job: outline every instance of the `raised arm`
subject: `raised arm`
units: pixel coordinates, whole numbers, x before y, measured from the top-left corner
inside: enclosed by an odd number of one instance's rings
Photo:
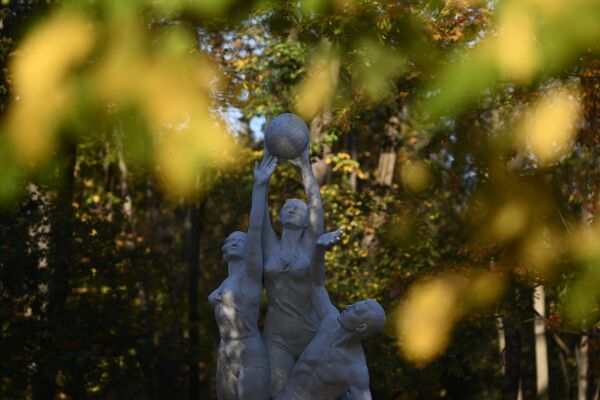
[[[310,163],[308,148],[298,159],[292,161],[293,164],[299,166],[307,199],[308,213],[307,237],[309,238],[310,244],[324,232],[324,218],[321,193],[320,194],[320,189]]]
[[[252,203],[249,221],[249,227],[246,242],[246,267],[248,275],[253,278],[260,279],[262,275],[263,264],[261,236],[264,220],[264,215],[266,212],[266,203],[265,198],[270,177],[274,171],[277,164],[277,160],[273,155],[267,159],[263,159],[260,165],[255,162],[254,183],[252,197]]]
[[[322,234],[317,240],[315,249],[309,272],[309,276],[314,286],[315,285],[325,285],[325,252],[335,245],[341,238],[344,232],[342,228],[338,229],[338,230]]]
[[[313,262],[311,263],[310,278],[312,286],[312,292],[311,301],[317,313],[320,321],[331,315],[337,316],[340,313],[332,303],[325,287],[325,272],[324,267],[325,261],[324,256],[325,252],[341,239],[344,230],[340,229],[339,230],[326,233],[320,236],[316,243],[316,248],[313,254]]]
[[[333,305],[326,289],[324,285],[318,285],[320,286],[313,285],[312,291],[311,302],[317,313],[319,320],[322,321],[329,316],[337,317],[340,314],[337,308]]]
[[[267,183],[263,200],[264,202],[264,208],[261,240],[262,244],[263,255],[264,255],[276,248],[277,242],[278,241],[277,236],[273,228],[270,216],[268,204],[269,189],[269,185],[267,181]],[[271,156],[268,150],[265,145],[264,150],[263,162],[273,156]]]

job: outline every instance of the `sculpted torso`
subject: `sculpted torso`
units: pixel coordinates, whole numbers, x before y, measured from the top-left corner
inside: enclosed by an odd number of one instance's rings
[[[298,358],[304,349],[312,339],[317,330],[318,320],[316,313],[311,303],[310,293],[310,285],[308,277],[310,265],[310,260],[307,254],[300,253],[286,264],[279,256],[275,257],[271,256],[265,264],[264,277],[267,294],[268,306],[266,317],[264,334],[266,339],[275,345],[280,346]]]
[[[316,243],[313,266],[322,273],[310,274],[312,285],[311,300],[320,321],[318,332],[297,361],[285,386],[275,397],[276,400],[330,400],[351,398],[355,400],[372,400],[369,385],[369,376],[364,353],[360,341],[374,333],[381,330],[385,321],[385,312],[375,300],[367,299],[348,306],[340,313],[332,303],[324,285],[324,251],[340,240],[343,230],[322,234]]]
[[[300,158],[290,161],[300,169],[308,203],[295,199],[287,200],[280,212],[280,220],[282,228],[281,239],[277,237],[271,225],[270,218],[266,212],[262,233],[262,247],[265,261],[264,266],[264,278],[268,301],[268,305],[263,334],[268,351],[271,371],[271,394],[273,398],[278,394],[285,384],[298,358],[317,332],[318,318],[311,301],[311,283],[309,277],[311,272],[316,241],[323,232],[323,212],[320,191],[309,160],[308,149]],[[266,205],[268,196],[264,198]]]
[[[286,386],[276,400],[305,399],[336,399],[348,391],[351,385],[359,381],[368,380],[368,373],[364,352],[359,342],[350,346],[337,346],[335,334],[339,326],[334,317],[324,320],[318,332],[298,361]]]
[[[214,308],[216,321],[219,328],[220,335],[222,339],[242,339],[260,334],[257,324],[261,297],[262,287],[259,282],[253,282],[248,279],[236,279],[228,276],[223,282],[209,297],[209,301]]]

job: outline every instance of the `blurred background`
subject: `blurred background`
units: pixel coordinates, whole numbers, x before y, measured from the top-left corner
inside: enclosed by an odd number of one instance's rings
[[[296,112],[310,125],[312,162],[323,196],[327,229],[346,228],[343,244],[327,254],[327,287],[337,307],[369,297],[379,300],[389,316],[385,333],[365,342],[374,399],[598,399],[600,379],[600,221],[595,217],[600,207],[600,3],[596,0],[54,0],[1,0],[0,19],[0,399],[214,399],[215,358],[219,339],[207,296],[227,275],[220,248],[225,237],[234,230],[246,230],[251,197],[253,161],[262,158],[262,135],[267,122],[281,112]],[[289,163],[281,163],[272,181],[270,202],[273,221],[286,198],[303,196],[300,176]]]

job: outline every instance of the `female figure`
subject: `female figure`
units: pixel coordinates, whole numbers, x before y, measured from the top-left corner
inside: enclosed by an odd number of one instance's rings
[[[209,297],[209,301],[213,307],[221,338],[217,363],[217,397],[221,400],[232,400],[243,399],[254,400],[269,399],[269,379],[270,375],[267,353],[257,324],[262,294],[262,281],[263,263],[261,245],[261,233],[265,209],[265,199],[269,179],[278,163],[275,157],[267,157],[259,166],[255,165],[252,201],[248,233],[236,232],[229,235],[223,247],[223,258],[228,264],[228,276],[222,283]]]
[[[288,200],[282,208],[280,216],[282,231],[281,240],[278,239],[272,227],[268,212],[264,213],[265,219],[263,230],[264,278],[268,301],[268,305],[263,335],[269,356],[271,372],[271,394],[274,399],[285,384],[299,356],[315,335],[319,322],[316,312],[311,303],[312,284],[309,275],[317,240],[324,231],[322,201],[318,184],[312,170],[307,149],[298,159],[291,161],[294,165],[299,166],[308,202],[308,205],[297,199]],[[265,159],[269,157],[268,151],[265,147]]]

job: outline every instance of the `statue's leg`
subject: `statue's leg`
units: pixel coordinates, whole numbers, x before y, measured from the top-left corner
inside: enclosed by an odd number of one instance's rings
[[[238,378],[230,368],[227,358],[219,351],[217,362],[216,386],[217,398],[220,400],[237,400],[237,382]]]
[[[238,378],[238,398],[241,400],[266,400],[270,399],[270,373],[269,368],[258,366],[252,367],[243,367]]]
[[[280,391],[281,391],[288,380],[295,363],[295,358],[291,353],[268,342],[266,344],[269,358],[271,374],[271,395],[274,399]]]

